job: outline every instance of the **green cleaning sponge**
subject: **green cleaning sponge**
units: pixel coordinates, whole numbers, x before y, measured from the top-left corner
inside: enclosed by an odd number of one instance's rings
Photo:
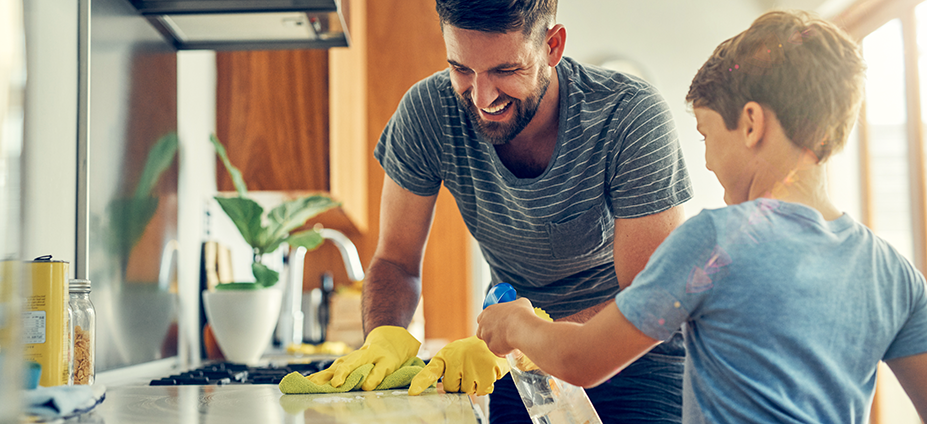
[[[330,382],[323,385],[315,384],[298,372],[293,372],[285,376],[279,384],[280,391],[286,394],[305,394],[342,393],[360,389],[364,381],[375,366],[371,364],[365,364],[354,370],[340,387],[332,387]],[[386,377],[374,390],[385,390],[408,386],[413,378],[420,372],[425,365],[423,360],[417,357],[413,357],[407,361],[398,369]]]

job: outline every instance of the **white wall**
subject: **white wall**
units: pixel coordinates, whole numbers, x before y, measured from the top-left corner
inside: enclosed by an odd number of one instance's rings
[[[738,0],[701,0],[697,1],[671,0],[646,1],[622,0],[604,2],[596,0],[566,0],[559,3],[558,21],[567,28],[566,55],[582,62],[597,63],[608,57],[621,57],[637,62],[668,103],[675,120],[680,142],[694,188],[694,198],[684,205],[688,217],[703,209],[725,206],[722,199],[723,191],[713,174],[704,167],[704,147],[701,136],[695,129],[695,119],[686,106],[684,99],[693,76],[719,43],[745,29],[763,10],[757,2]]]
[[[675,120],[680,142],[694,188],[694,197],[685,206],[687,216],[695,215],[704,208],[724,207],[723,190],[712,173],[704,167],[704,147],[701,136],[695,129],[696,123],[684,100],[689,85],[696,72],[718,44],[746,29],[754,19],[772,7],[795,8],[818,10],[826,17],[834,13],[850,2],[846,0],[762,0],[756,1],[734,0],[611,0],[564,0],[559,2],[558,21],[567,28],[566,55],[585,63],[598,63],[610,57],[620,57],[637,62],[667,101]]]
[[[77,149],[77,105],[78,59],[77,55],[78,23],[78,3],[49,0],[29,0],[23,2],[27,45],[27,79],[23,155],[23,194],[22,258],[29,259],[50,253],[54,258],[71,262],[71,277],[75,258],[76,228],[75,210],[77,179],[76,159]]]

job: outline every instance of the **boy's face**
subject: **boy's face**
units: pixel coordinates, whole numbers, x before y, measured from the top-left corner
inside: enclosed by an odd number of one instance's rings
[[[502,34],[462,29],[447,25],[443,28],[452,85],[459,98],[477,125],[477,131],[494,144],[505,144],[521,132],[533,118],[549,85],[551,70],[547,65],[543,51],[534,40],[527,39],[520,30]]]
[[[751,179],[745,172],[750,159],[745,155],[746,149],[745,140],[742,132],[737,129],[728,130],[720,114],[710,109],[702,107],[698,107],[693,109],[697,122],[697,131],[705,137],[706,161],[706,167],[715,174],[725,191],[724,198],[726,204],[731,205],[747,201]]]

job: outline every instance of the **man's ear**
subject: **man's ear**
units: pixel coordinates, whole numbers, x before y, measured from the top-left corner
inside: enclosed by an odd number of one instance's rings
[[[745,104],[742,110],[740,121],[740,129],[744,137],[745,147],[752,148],[758,145],[764,139],[767,125],[764,107],[758,103],[752,101]]]
[[[545,40],[548,51],[547,54],[548,66],[553,67],[559,63],[564,53],[566,37],[566,32],[565,27],[561,24],[555,24],[552,28],[548,29]]]

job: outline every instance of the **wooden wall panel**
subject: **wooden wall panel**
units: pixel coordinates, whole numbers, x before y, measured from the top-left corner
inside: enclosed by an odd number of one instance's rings
[[[217,52],[217,135],[227,149],[231,162],[241,170],[249,190],[329,190],[328,145],[329,141],[328,86],[328,54],[326,50],[275,50],[260,51]],[[217,162],[218,190],[233,191],[234,187],[221,163]]]
[[[329,51],[329,94],[330,132],[331,140],[329,153],[331,169],[331,195],[343,202],[343,210],[358,230],[364,233],[368,232],[370,221],[378,218],[370,212],[368,201],[369,192],[377,190],[368,186],[368,168],[373,153],[368,149],[367,94],[367,57],[366,4],[356,1],[351,3],[342,2],[343,12],[348,23],[351,45],[347,48],[334,48]]]
[[[392,115],[404,93],[416,82],[447,67],[446,54],[434,2],[430,0],[371,0],[366,2],[367,12],[369,132],[370,151],[372,152],[380,133]],[[453,199],[447,191],[442,189],[438,202],[435,219],[427,247],[423,272],[423,293],[426,337],[452,340],[473,335],[475,318],[470,312],[471,263],[468,232]],[[371,214],[379,210],[383,171],[375,160],[371,159],[370,174],[370,196]],[[375,242],[366,248],[374,249]]]

